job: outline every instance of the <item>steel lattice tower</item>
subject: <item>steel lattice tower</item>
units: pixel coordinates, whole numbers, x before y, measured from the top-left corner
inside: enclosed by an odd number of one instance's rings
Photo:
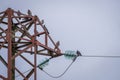
[[[14,11],[13,9],[9,8],[8,9],[2,12],[0,12],[0,51],[0,61],[6,66],[7,70],[7,77],[4,76],[0,74],[0,78],[1,78],[4,80],[15,80],[15,71],[16,71],[22,76],[24,80],[30,80],[28,79],[32,76],[30,75],[34,75],[34,80],[37,80],[36,76],[37,74],[36,68],[37,64],[37,55],[40,55],[49,56],[53,58],[59,56],[61,56],[61,51],[58,46],[59,46],[59,42],[55,43],[49,34],[48,30],[47,29],[44,24],[44,22],[42,19],[41,22],[37,16],[35,15],[34,17],[29,9],[28,11],[28,14],[24,14],[19,11]],[[18,56],[22,58],[25,61],[31,66],[32,66],[32,70],[26,75],[25,75],[16,67],[15,62],[15,61],[18,57]],[[25,54],[23,53],[34,55],[34,63],[31,63],[29,59],[26,58],[21,54]],[[2,55],[1,57],[1,54],[3,54],[5,53],[1,51],[4,49],[7,50],[7,58],[6,61]]]

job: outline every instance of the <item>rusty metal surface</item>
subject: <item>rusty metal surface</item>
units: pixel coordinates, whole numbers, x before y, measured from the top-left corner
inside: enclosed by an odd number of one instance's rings
[[[23,78],[25,80],[29,80],[29,79],[33,74],[34,76],[34,80],[37,80],[37,68],[36,70],[37,62],[37,55],[40,55],[49,56],[53,58],[58,56],[62,56],[61,51],[59,48],[59,41],[58,43],[54,42],[49,33],[42,20],[41,22],[40,19],[35,15],[34,17],[29,9],[28,11],[28,14],[24,14],[19,11],[14,11],[13,9],[9,8],[8,9],[2,12],[0,12],[0,51],[3,48],[7,49],[7,61],[4,60],[4,57],[0,56],[1,57],[0,61],[7,67],[7,76],[6,78],[0,74],[0,78],[8,80],[15,80],[15,71],[19,73]],[[17,68],[15,64],[15,60],[18,56],[22,58],[25,61],[33,68],[26,76]],[[23,56],[24,53],[34,55],[34,63],[31,63],[30,60]],[[0,53],[0,55],[2,54],[4,53]]]

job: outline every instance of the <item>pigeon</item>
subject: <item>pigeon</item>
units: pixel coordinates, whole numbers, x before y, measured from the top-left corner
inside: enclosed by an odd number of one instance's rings
[[[28,11],[28,15],[32,16],[32,13],[29,9]]]
[[[61,42],[57,41],[56,46],[57,47],[61,44],[59,43]]]
[[[21,12],[19,11],[19,9],[17,14],[19,18],[20,20],[21,18],[20,19]]]
[[[77,50],[76,54],[77,52],[77,56],[82,56],[81,52]]]
[[[44,24],[44,20],[41,20],[41,23]]]

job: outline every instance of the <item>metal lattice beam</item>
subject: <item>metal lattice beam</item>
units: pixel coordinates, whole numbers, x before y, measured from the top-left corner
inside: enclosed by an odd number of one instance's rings
[[[37,72],[36,68],[37,64],[37,55],[40,55],[49,56],[53,58],[58,56],[62,56],[61,51],[58,46],[59,46],[59,44],[54,42],[49,33],[42,20],[41,22],[37,16],[35,15],[34,17],[29,9],[28,11],[28,14],[24,14],[19,11],[14,11],[13,9],[9,8],[8,9],[0,13],[0,50],[4,49],[4,47],[7,51],[7,61],[4,60],[4,57],[0,56],[0,60],[7,68],[7,74],[8,74],[6,78],[4,76],[0,75],[0,78],[10,80],[15,80],[15,71],[16,71],[22,76],[24,80],[29,80],[30,76],[34,74],[34,80],[37,80],[37,76],[36,78]],[[26,76],[16,67],[15,62],[15,61],[18,56],[19,56],[25,61],[33,67],[33,68]],[[22,55],[23,53],[30,54],[34,55],[34,63],[31,63],[29,59],[28,59]],[[4,53],[0,53],[1,56]]]

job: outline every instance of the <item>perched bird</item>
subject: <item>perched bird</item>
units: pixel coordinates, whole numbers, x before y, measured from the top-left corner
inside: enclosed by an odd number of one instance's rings
[[[56,46],[57,47],[61,44],[59,43],[61,42],[57,41]]]
[[[77,50],[76,54],[77,52],[77,56],[82,56],[81,52]]]
[[[28,15],[32,16],[32,13],[29,9],[27,13],[29,14]]]
[[[55,45],[55,49],[54,47],[55,50],[59,49],[58,46],[59,48],[60,42],[58,40]]]
[[[19,9],[17,14],[19,18],[20,20],[21,18],[20,19],[21,12],[19,11]]]
[[[41,23],[44,24],[44,20],[41,20]]]

